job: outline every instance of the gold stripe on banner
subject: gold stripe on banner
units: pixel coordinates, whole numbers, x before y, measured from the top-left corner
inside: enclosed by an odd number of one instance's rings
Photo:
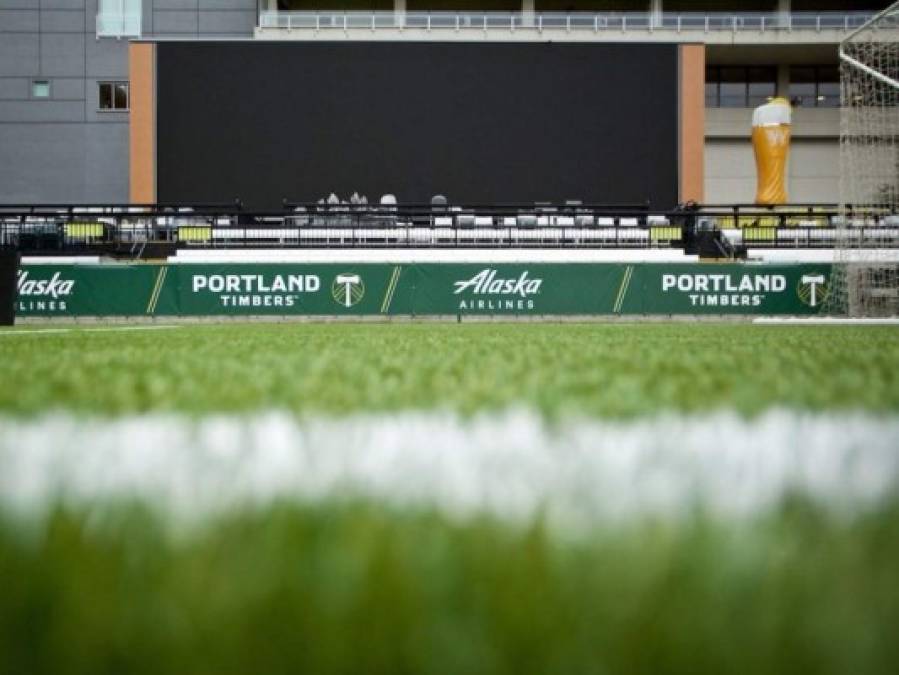
[[[381,307],[381,313],[386,313],[392,301],[393,292],[395,287],[397,278],[398,278],[399,266],[393,268],[389,282],[385,291],[385,295]]]
[[[389,310],[391,304],[394,296],[398,287],[398,283],[401,275],[402,267],[398,265],[395,270],[395,277],[392,286],[390,290],[390,294],[387,305],[387,310]]]
[[[156,307],[167,273],[167,267],[163,266],[159,270],[147,308],[146,313],[151,314],[155,313]]]
[[[163,268],[160,268],[156,278],[150,295],[145,313],[150,314],[153,306],[153,302],[156,292],[159,287]]]
[[[621,308],[628,289],[633,270],[633,266],[627,266],[624,273],[613,308],[613,313],[620,313]]]
[[[385,293],[385,296],[381,308],[381,313],[385,313],[388,311],[397,286],[399,277],[401,272],[401,266],[396,266],[393,271]]]
[[[623,303],[626,298],[627,294],[629,290],[629,286],[632,279],[634,270],[634,266],[629,266],[627,276],[621,298],[619,304],[618,310],[620,314],[623,307]]]
[[[166,281],[168,268],[164,266],[161,270],[161,280],[159,284],[153,304],[152,310],[154,314],[157,308],[159,298]]]

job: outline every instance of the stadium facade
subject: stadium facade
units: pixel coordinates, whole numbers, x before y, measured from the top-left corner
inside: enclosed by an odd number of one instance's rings
[[[0,203],[110,203],[185,200],[206,195],[182,190],[216,166],[220,177],[273,182],[270,193],[299,198],[271,178],[283,169],[283,159],[258,152],[250,162],[232,162],[208,149],[227,146],[250,153],[275,139],[300,143],[329,135],[321,127],[302,129],[302,115],[324,100],[328,111],[340,108],[333,80],[309,78],[308,68],[362,48],[354,63],[381,63],[396,111],[405,110],[409,93],[428,82],[427,62],[415,48],[425,42],[444,52],[443,63],[471,58],[502,75],[504,62],[527,95],[518,102],[523,111],[542,101],[541,115],[552,115],[559,94],[550,87],[582,88],[562,77],[566,61],[583,62],[564,47],[605,46],[609,56],[643,64],[628,76],[631,87],[598,76],[604,69],[587,63],[597,77],[589,80],[596,96],[631,100],[635,123],[647,129],[643,144],[627,158],[618,147],[605,165],[637,165],[632,174],[652,172],[668,179],[673,187],[656,201],[661,205],[690,198],[709,203],[749,203],[754,193],[754,166],[749,138],[752,108],[778,94],[794,100],[793,146],[787,179],[792,203],[835,203],[838,192],[839,85],[836,43],[886,3],[877,1],[759,0],[704,2],[697,0],[484,1],[350,0],[327,2],[284,0],[0,0]],[[552,42],[555,61],[542,80],[529,81],[529,64],[545,63],[533,49]],[[213,86],[245,113],[220,122],[221,105],[202,103]],[[667,117],[677,120],[675,148],[656,143],[650,132]],[[534,196],[606,199],[605,193],[576,194],[562,183],[555,194]],[[545,134],[543,129],[520,127],[523,147]],[[186,147],[205,126],[212,130],[206,146]],[[349,119],[338,130],[348,145],[357,139]],[[677,91],[658,106],[644,91]],[[602,170],[580,158],[568,164],[588,173]],[[335,147],[334,164],[347,163],[347,148]],[[581,120],[570,133],[590,135],[589,121]],[[315,174],[308,165],[293,179],[300,183]],[[416,158],[416,141],[410,141],[405,166]],[[552,157],[547,175],[559,173],[558,158]],[[676,60],[651,49],[677,49]],[[676,63],[678,68],[653,68],[661,62]],[[392,83],[389,75],[402,65],[404,69]],[[352,185],[333,185],[335,191],[352,189]],[[659,119],[649,119],[646,110],[656,110]],[[373,106],[386,115],[390,105]],[[469,173],[464,165],[453,174]]]

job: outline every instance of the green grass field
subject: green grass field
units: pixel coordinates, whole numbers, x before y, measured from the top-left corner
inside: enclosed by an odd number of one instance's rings
[[[597,673],[895,673],[899,664],[899,474],[899,329],[888,327],[803,327],[699,324],[581,325],[515,324],[242,325],[180,327],[169,330],[37,332],[33,326],[0,336],[0,673],[210,673]],[[591,452],[637,459],[640,471],[620,474],[632,480],[569,527],[548,504],[511,519],[464,477],[485,475],[509,504],[523,484],[552,500],[583,488],[618,464],[590,462]],[[330,449],[350,465],[357,456],[379,488],[314,491]],[[675,497],[683,508],[652,507],[606,518],[601,509],[629,494]],[[287,468],[293,447],[315,461],[298,465],[316,476],[264,496]],[[814,494],[775,480],[802,455]],[[209,474],[225,506],[185,508]],[[175,510],[153,497],[159,485],[172,483],[183,499]],[[450,483],[470,509],[450,510],[440,490]],[[723,508],[752,486],[753,507],[738,511]],[[168,427],[158,454],[166,463],[157,467],[152,425]],[[435,498],[399,499],[423,481]],[[440,451],[467,458],[428,470]],[[742,437],[715,426],[731,411]],[[491,460],[513,461],[519,444],[524,474]],[[695,498],[664,479],[696,483]],[[147,491],[115,488],[125,474]],[[849,486],[881,486],[863,500]],[[711,479],[737,462],[723,487]],[[251,485],[257,498],[245,502],[237,486]],[[176,456],[204,456],[234,470]],[[416,460],[416,444],[440,449]],[[371,455],[395,468],[381,476]],[[231,464],[252,446],[254,459]],[[778,466],[753,464],[754,452]],[[541,431],[514,428],[522,420]],[[257,463],[279,461],[266,473]],[[653,442],[673,452],[652,453]]]
[[[888,412],[899,410],[899,327],[808,327],[732,325],[512,325],[506,324],[466,325],[286,325],[185,326],[168,331],[75,332],[0,336],[0,410],[17,414],[61,408],[102,415],[164,410],[191,413],[282,408],[301,413],[379,411],[449,408],[467,413],[518,405],[531,406],[544,413],[579,412],[606,417],[647,415],[663,410],[688,411],[732,409],[749,414],[777,405],[816,410],[851,408]]]

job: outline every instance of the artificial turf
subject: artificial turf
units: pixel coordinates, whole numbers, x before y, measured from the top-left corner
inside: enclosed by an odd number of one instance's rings
[[[28,674],[166,673],[192,675],[232,673],[506,674],[637,673],[709,674],[892,674],[899,659],[899,507],[890,503],[853,520],[838,518],[800,499],[787,499],[777,510],[755,520],[731,522],[699,515],[682,521],[647,521],[602,529],[572,541],[561,541],[539,521],[519,528],[484,517],[457,523],[433,511],[393,510],[373,504],[323,503],[309,508],[287,503],[229,513],[194,530],[177,531],[144,507],[124,504],[112,511],[57,509],[38,529],[0,518],[0,672]]]
[[[0,336],[0,410],[8,414],[37,413],[56,408],[110,415],[158,410],[199,413],[277,408],[303,413],[325,412],[338,414],[416,409],[450,409],[466,413],[525,405],[550,415],[571,411],[604,417],[634,417],[664,410],[685,411],[734,410],[751,415],[774,405],[815,410],[847,408],[879,412],[899,411],[899,327],[762,326],[741,324],[541,325],[527,324],[237,325],[186,326],[158,331],[27,333]]]
[[[171,673],[196,675],[238,673],[540,673],[709,673],[893,673],[899,660],[899,496],[850,509],[785,492],[774,507],[735,517],[705,509],[589,523],[575,533],[559,531],[541,517],[511,523],[486,511],[461,517],[433,508],[330,495],[318,500],[279,499],[223,509],[200,518],[182,520],[135,496],[99,502],[65,497],[34,511],[0,504],[0,673]],[[165,411],[169,420],[224,413],[287,410],[302,418],[434,409],[476,414],[525,406],[564,424],[567,413],[626,422],[661,413],[734,410],[751,417],[772,407],[827,413],[847,409],[891,417],[899,411],[899,329],[887,327],[796,327],[735,324],[549,325],[515,324],[253,325],[227,324],[149,331],[0,334],[0,438],[22,419],[57,411],[77,418]]]

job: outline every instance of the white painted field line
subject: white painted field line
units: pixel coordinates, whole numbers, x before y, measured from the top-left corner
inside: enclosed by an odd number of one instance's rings
[[[44,334],[42,333],[97,332],[132,331],[149,330],[163,330],[181,328],[179,325],[155,325],[153,326],[125,326],[94,328],[83,328],[79,327],[67,328],[52,328],[9,330],[4,330],[0,331],[0,335]]]
[[[867,318],[817,317],[759,317],[752,320],[753,324],[787,325],[899,325],[899,317]]]
[[[726,517],[755,514],[773,505],[790,491],[798,491],[835,509],[851,512],[899,494],[899,418],[856,413],[772,411],[750,420],[728,413],[659,416],[621,422],[576,418],[548,424],[537,413],[521,410],[466,419],[447,413],[397,413],[299,419],[281,411],[242,416],[141,415],[107,419],[87,419],[64,412],[37,418],[0,418],[0,507],[40,512],[58,498],[78,504],[119,497],[142,499],[163,509],[192,518],[237,505],[281,499],[314,502],[333,497],[369,498],[400,506],[434,506],[453,516],[486,512],[517,521],[545,513],[552,523],[580,524],[648,515],[673,518],[699,507]]]

